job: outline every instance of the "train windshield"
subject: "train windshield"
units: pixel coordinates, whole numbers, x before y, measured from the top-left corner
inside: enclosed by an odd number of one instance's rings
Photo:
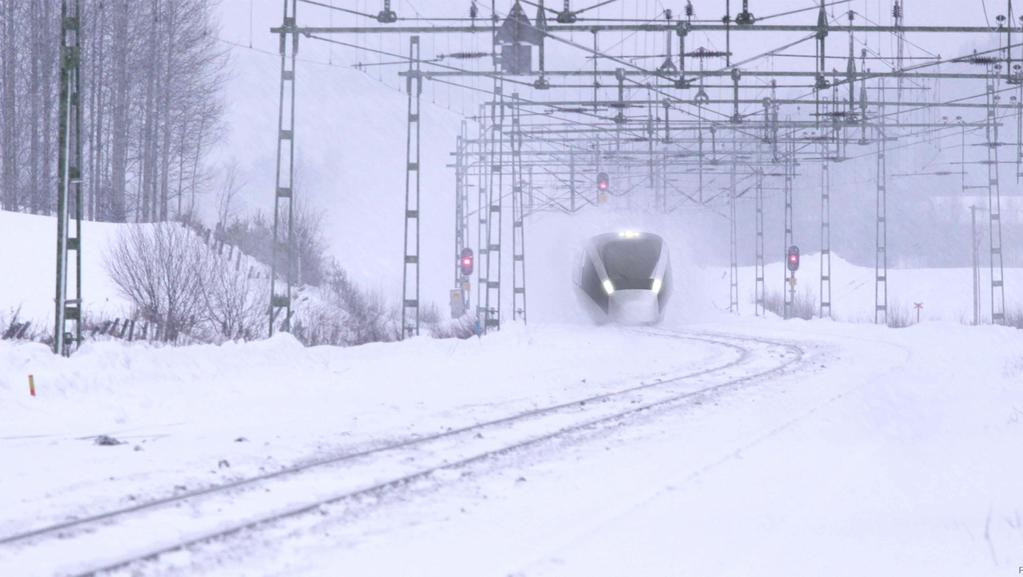
[[[606,269],[609,278],[615,287],[620,290],[641,289],[650,289],[654,270],[660,257],[663,242],[658,238],[651,235],[633,239],[613,240],[607,243],[601,250],[601,257]]]

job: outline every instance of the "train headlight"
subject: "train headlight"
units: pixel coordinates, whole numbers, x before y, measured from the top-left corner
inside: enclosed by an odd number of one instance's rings
[[[606,279],[602,283],[603,288],[608,295],[612,295],[615,291],[613,284],[610,279]]]
[[[651,289],[655,294],[659,294],[662,288],[663,284],[662,279],[657,278],[652,281]]]

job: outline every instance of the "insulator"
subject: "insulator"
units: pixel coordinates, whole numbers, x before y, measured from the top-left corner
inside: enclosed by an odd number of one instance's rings
[[[474,59],[488,57],[492,55],[488,52],[455,52],[446,55],[442,55],[442,58],[463,59]]]
[[[693,5],[691,1],[687,1],[687,3],[685,7],[685,13],[688,18],[692,18],[694,15],[694,9]]]

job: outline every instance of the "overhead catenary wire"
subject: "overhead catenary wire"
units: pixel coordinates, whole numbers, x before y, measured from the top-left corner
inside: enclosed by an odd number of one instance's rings
[[[765,162],[849,162],[872,155],[853,150],[857,144],[897,136],[906,141],[879,148],[878,155],[917,145],[938,143],[959,127],[934,123],[934,112],[942,108],[991,109],[997,123],[1018,113],[1018,105],[979,102],[980,96],[996,96],[1019,89],[996,87],[983,94],[942,93],[938,88],[954,79],[975,81],[987,75],[959,73],[957,67],[998,61],[1012,46],[949,58],[939,56],[920,43],[904,39],[905,32],[950,31],[969,35],[990,30],[971,26],[928,27],[883,26],[879,4],[877,18],[866,17],[869,8],[847,11],[869,25],[836,25],[845,14],[836,8],[850,2],[839,1],[771,14],[745,25],[725,17],[726,32],[734,38],[751,30],[803,33],[757,48],[764,51],[753,55],[722,52],[727,64],[698,74],[690,67],[676,73],[667,65],[655,69],[656,61],[672,56],[673,38],[696,31],[713,50],[722,28],[708,20],[690,20],[693,29],[674,16],[655,22],[669,14],[661,0],[644,0],[639,14],[625,14],[625,3],[610,0],[572,9],[543,6],[548,13],[583,25],[555,26],[541,31],[543,42],[570,49],[557,53],[563,61],[582,53],[584,62],[573,70],[583,78],[592,73],[592,83],[560,79],[540,88],[530,74],[510,74],[476,65],[452,66],[453,61],[501,57],[494,44],[490,54],[465,45],[465,35],[458,53],[451,53],[450,36],[440,55],[432,35],[433,54],[416,61],[426,69],[416,80],[428,80],[435,99],[438,86],[450,91],[459,90],[464,97],[476,95],[492,110],[509,105],[479,82],[495,81],[528,94],[514,108],[542,107],[541,112],[523,111],[524,127],[531,133],[523,143],[523,152],[545,152],[556,164],[559,154],[586,160],[586,151],[596,151],[583,163],[598,167],[604,161],[638,165],[645,160],[605,155],[600,143],[612,141],[623,154],[647,155],[651,168],[656,154],[664,175],[683,175],[695,170],[696,144],[709,136],[712,162],[728,159],[744,167],[739,182],[747,182],[760,162],[738,152],[752,142],[754,150],[775,147]],[[406,34],[453,32],[473,34],[473,28],[439,25],[465,19],[424,17],[412,2],[404,1],[405,7],[423,27],[380,28],[404,43]],[[791,69],[811,57],[791,49],[820,38],[820,65],[813,70],[814,85],[799,82],[809,73]],[[830,16],[817,28],[805,25],[763,25],[759,23],[830,7]],[[850,54],[844,57],[826,49],[823,38],[831,29],[850,32]],[[377,68],[408,63],[381,43],[368,52],[377,56]],[[364,47],[326,37],[332,29],[300,32],[309,38],[365,51]],[[924,95],[915,101],[885,99],[885,91],[908,89]],[[543,127],[570,126],[577,133],[559,139],[543,135]],[[538,163],[539,173],[564,186],[564,177],[556,167]],[[664,176],[664,196],[672,189],[689,203],[694,198]],[[823,63],[849,61],[851,73],[827,69]],[[779,107],[796,110],[800,119],[777,120]],[[889,56],[883,40],[897,41],[900,47],[897,59]],[[559,90],[563,98],[543,100],[535,90]],[[715,187],[719,174],[700,165],[699,169]],[[725,146],[725,135],[742,138],[737,148]],[[574,71],[548,69],[551,78]],[[883,85],[887,78],[898,78],[898,87]],[[894,119],[906,124],[903,130],[887,124]],[[498,21],[491,20],[480,27],[497,29]],[[714,193],[705,201],[716,204],[722,196]],[[852,83],[847,98],[837,89]],[[558,194],[546,195],[553,206],[558,205]],[[488,152],[500,163],[504,151]],[[853,94],[857,86],[872,98]],[[613,72],[600,64],[617,67],[626,73]],[[853,42],[864,52],[853,57]],[[700,92],[694,96],[694,81],[700,80]],[[651,170],[645,180],[655,189]],[[937,155],[931,155],[923,166],[936,162]],[[703,82],[715,74],[722,82]],[[909,56],[902,53],[903,43],[911,48]],[[599,37],[614,33],[611,43]],[[604,96],[617,89],[618,99]],[[367,11],[351,17],[362,18],[371,14]],[[757,73],[767,66],[772,75]],[[475,170],[487,169],[471,163]]]

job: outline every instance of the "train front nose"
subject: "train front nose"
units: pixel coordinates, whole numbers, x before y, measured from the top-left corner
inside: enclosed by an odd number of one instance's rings
[[[660,317],[658,295],[651,290],[618,290],[609,296],[608,316],[614,322],[625,324],[649,324],[658,322]]]

